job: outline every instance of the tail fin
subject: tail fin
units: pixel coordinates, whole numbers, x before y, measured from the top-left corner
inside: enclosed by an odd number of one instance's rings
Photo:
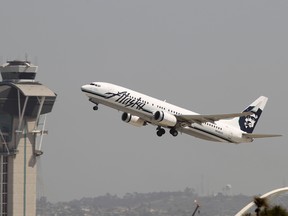
[[[264,96],[260,96],[259,98],[255,100],[252,104],[248,107],[242,112],[252,112],[253,114],[246,116],[239,117],[238,123],[240,128],[243,132],[252,133],[257,124],[258,120],[259,120],[263,110],[268,100],[268,98]]]

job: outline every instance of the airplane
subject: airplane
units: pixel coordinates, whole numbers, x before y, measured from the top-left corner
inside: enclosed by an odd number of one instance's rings
[[[258,121],[267,102],[268,98],[262,95],[257,99],[241,113],[222,114],[210,115],[202,115],[180,107],[135,91],[130,89],[106,82],[92,82],[92,83],[81,86],[81,90],[88,96],[90,102],[94,103],[93,110],[98,110],[98,105],[101,104],[123,112],[121,119],[125,122],[138,127],[144,126],[148,124],[157,126],[156,133],[160,138],[165,132],[165,128],[169,130],[172,136],[177,136],[178,132],[187,134],[205,140],[218,142],[233,143],[235,144],[252,142],[256,138],[278,137],[282,135],[272,134],[256,134],[252,133]]]

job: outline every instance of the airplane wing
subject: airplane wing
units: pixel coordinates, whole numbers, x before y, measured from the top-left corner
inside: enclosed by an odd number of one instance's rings
[[[247,133],[247,134],[245,133],[241,135],[246,138],[261,138],[274,137],[278,137],[283,135],[273,134],[251,134]]]
[[[207,115],[179,115],[175,116],[179,122],[185,123],[189,123],[189,124],[193,123],[197,123],[214,122],[223,119],[228,119],[238,117],[251,115],[253,113],[251,112],[244,112],[240,113],[225,114]]]

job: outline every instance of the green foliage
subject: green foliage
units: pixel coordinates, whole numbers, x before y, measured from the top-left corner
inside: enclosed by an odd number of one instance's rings
[[[288,212],[286,209],[279,205],[273,206],[274,207],[269,206],[268,202],[266,198],[254,197],[254,204],[256,205],[255,214],[250,213],[246,213],[242,215],[245,216],[255,216],[253,215],[262,216],[288,216]]]
[[[266,198],[256,197],[258,196],[254,197],[254,201],[255,205],[259,208],[263,208],[261,207],[265,208],[268,208],[269,207],[267,199]]]
[[[288,214],[287,210],[282,207],[278,205],[275,206],[267,209],[265,213],[265,211],[260,212],[260,216],[288,216]]]

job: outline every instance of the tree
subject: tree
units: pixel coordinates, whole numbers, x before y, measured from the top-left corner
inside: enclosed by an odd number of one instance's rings
[[[282,206],[277,205],[272,208],[268,208],[266,214],[262,214],[262,213],[259,215],[263,216],[267,215],[268,216],[288,216],[288,214],[287,210],[282,207]]]
[[[266,212],[269,206],[266,198],[263,198],[256,196],[254,198],[254,203],[256,206],[256,207],[255,211],[257,216],[260,216],[261,209],[264,208],[264,212]]]
[[[254,204],[256,205],[256,209],[255,210],[256,216],[288,216],[288,211],[284,208],[282,206],[276,205],[272,207],[270,207],[266,198],[256,197],[258,196],[254,197]],[[249,213],[247,213],[242,216],[253,216],[253,214]]]

